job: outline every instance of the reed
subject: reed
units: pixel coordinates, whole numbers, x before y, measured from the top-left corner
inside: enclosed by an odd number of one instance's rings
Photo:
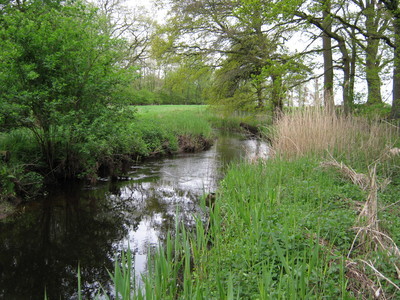
[[[349,115],[332,114],[323,109],[315,108],[311,107],[288,114],[280,117],[274,126],[274,132],[272,140],[272,147],[278,155],[289,157],[298,157],[311,154],[325,157],[331,153],[337,158],[344,159],[348,161],[364,161],[370,163],[377,159],[387,150],[386,147],[391,147],[396,142],[397,136],[397,128],[385,122],[373,121]]]

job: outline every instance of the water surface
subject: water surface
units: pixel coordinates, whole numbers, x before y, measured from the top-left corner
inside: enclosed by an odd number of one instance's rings
[[[43,299],[45,290],[50,299],[77,299],[77,269],[80,265],[84,297],[93,298],[100,290],[100,286],[109,291],[110,278],[107,269],[112,271],[116,253],[129,247],[135,255],[135,273],[139,275],[146,271],[146,256],[148,249],[156,246],[164,241],[168,231],[174,227],[177,208],[180,212],[180,217],[187,224],[191,224],[194,214],[201,213],[199,206],[199,199],[204,193],[215,192],[228,164],[234,160],[247,159],[267,155],[268,151],[266,144],[259,141],[236,136],[220,136],[211,149],[200,153],[188,154],[180,154],[173,157],[154,160],[149,160],[132,167],[126,179],[120,182],[100,181],[96,186],[66,185],[53,189],[46,198],[21,206],[16,214],[0,222],[0,299]]]

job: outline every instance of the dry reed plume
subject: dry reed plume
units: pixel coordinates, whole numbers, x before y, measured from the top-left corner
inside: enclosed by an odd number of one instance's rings
[[[315,154],[324,155],[328,152],[341,156],[347,157],[361,153],[370,157],[374,156],[373,160],[377,159],[382,153],[385,144],[390,143],[393,133],[395,129],[386,123],[372,122],[358,117],[332,114],[323,109],[310,107],[290,114],[282,115],[277,121],[274,127],[274,132],[272,140],[272,147],[275,153],[287,157],[299,157],[308,154]]]

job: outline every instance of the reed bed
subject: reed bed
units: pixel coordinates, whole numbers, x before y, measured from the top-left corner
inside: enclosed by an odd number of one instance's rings
[[[330,153],[337,158],[349,161],[362,161],[370,163],[381,157],[388,147],[392,147],[396,141],[398,128],[387,123],[377,120],[373,121],[357,117],[351,115],[347,116],[340,114],[333,114],[323,109],[310,107],[286,115],[282,115],[275,124],[272,140],[272,147],[277,154],[289,158],[294,158],[306,155],[316,155],[321,157],[327,157]]]

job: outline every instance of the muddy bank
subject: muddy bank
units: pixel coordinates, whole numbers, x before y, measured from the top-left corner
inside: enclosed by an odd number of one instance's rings
[[[201,135],[200,136],[186,135],[180,135],[178,139],[179,143],[179,151],[185,153],[190,153],[207,150],[213,145],[214,139],[210,139],[205,137]]]

